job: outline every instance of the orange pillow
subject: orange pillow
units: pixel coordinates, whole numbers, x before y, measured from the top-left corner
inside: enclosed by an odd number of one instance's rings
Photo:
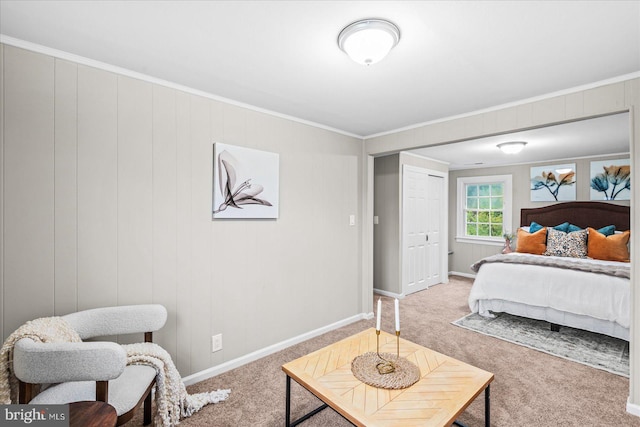
[[[528,253],[541,255],[545,252],[546,246],[547,228],[545,227],[533,233],[526,232],[520,228],[517,232],[517,237],[516,252]]]
[[[627,245],[630,237],[630,231],[628,230],[620,234],[616,234],[607,236],[590,227],[588,229],[587,252],[587,257],[601,260],[630,262],[630,257]]]

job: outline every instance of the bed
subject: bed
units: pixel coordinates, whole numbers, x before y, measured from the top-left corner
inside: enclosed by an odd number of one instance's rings
[[[630,311],[630,267],[629,262],[522,253],[500,254],[481,259],[471,266],[476,275],[469,297],[471,311],[490,318],[495,313],[504,313],[547,321],[556,332],[561,325],[608,335],[629,341]],[[564,202],[540,208],[522,209],[520,222],[523,241],[531,235],[526,230],[535,223],[546,227],[555,236],[559,234],[554,228],[569,223],[576,229],[602,230],[615,226],[616,232],[611,231],[611,239],[621,240],[624,236],[628,238],[630,226],[630,208],[605,202]],[[601,235],[590,230],[579,232],[586,236],[592,235],[594,245]]]

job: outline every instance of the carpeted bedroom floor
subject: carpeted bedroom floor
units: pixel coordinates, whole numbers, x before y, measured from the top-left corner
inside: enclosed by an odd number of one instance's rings
[[[611,426],[640,426],[640,418],[628,414],[625,409],[629,390],[629,382],[627,378],[586,366],[455,326],[450,323],[468,313],[467,299],[472,281],[464,278],[452,276],[449,283],[435,286],[427,290],[410,295],[401,301],[402,337],[494,373],[495,379],[491,386],[491,424],[498,427],[517,426],[545,427],[572,426],[602,427]],[[226,427],[283,426],[285,414],[285,375],[280,368],[283,364],[362,330],[375,326],[375,319],[355,323],[307,341],[218,376],[188,387],[190,393],[229,387],[232,391],[228,401],[206,407],[194,416],[181,421],[180,426],[213,426]],[[310,411],[321,403],[292,380],[292,419]],[[331,409],[326,409],[300,425],[305,427],[348,426],[352,425]],[[469,427],[484,426],[484,401],[482,394],[458,419]],[[393,306],[390,299],[382,297],[387,310],[383,310],[383,330],[393,331]],[[127,426],[141,425],[141,417],[136,417]]]

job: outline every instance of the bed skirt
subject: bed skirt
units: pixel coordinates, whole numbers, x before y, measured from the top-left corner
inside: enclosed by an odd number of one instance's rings
[[[482,313],[489,311],[497,313],[505,312],[513,315],[547,321],[553,323],[603,334],[629,341],[629,329],[622,326],[617,323],[582,315],[564,312],[548,307],[531,306],[529,305],[497,299],[491,299],[489,300],[479,300],[479,312]]]

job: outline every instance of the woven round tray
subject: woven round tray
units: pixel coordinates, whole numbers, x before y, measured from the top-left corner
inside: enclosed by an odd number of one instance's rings
[[[420,377],[420,371],[416,365],[404,358],[397,358],[396,354],[381,353],[381,356],[395,364],[395,371],[387,374],[380,374],[375,366],[384,361],[378,357],[377,353],[371,352],[367,352],[357,357],[352,361],[351,368],[353,375],[359,380],[367,384],[378,388],[391,389],[401,389],[409,387],[418,381]]]

